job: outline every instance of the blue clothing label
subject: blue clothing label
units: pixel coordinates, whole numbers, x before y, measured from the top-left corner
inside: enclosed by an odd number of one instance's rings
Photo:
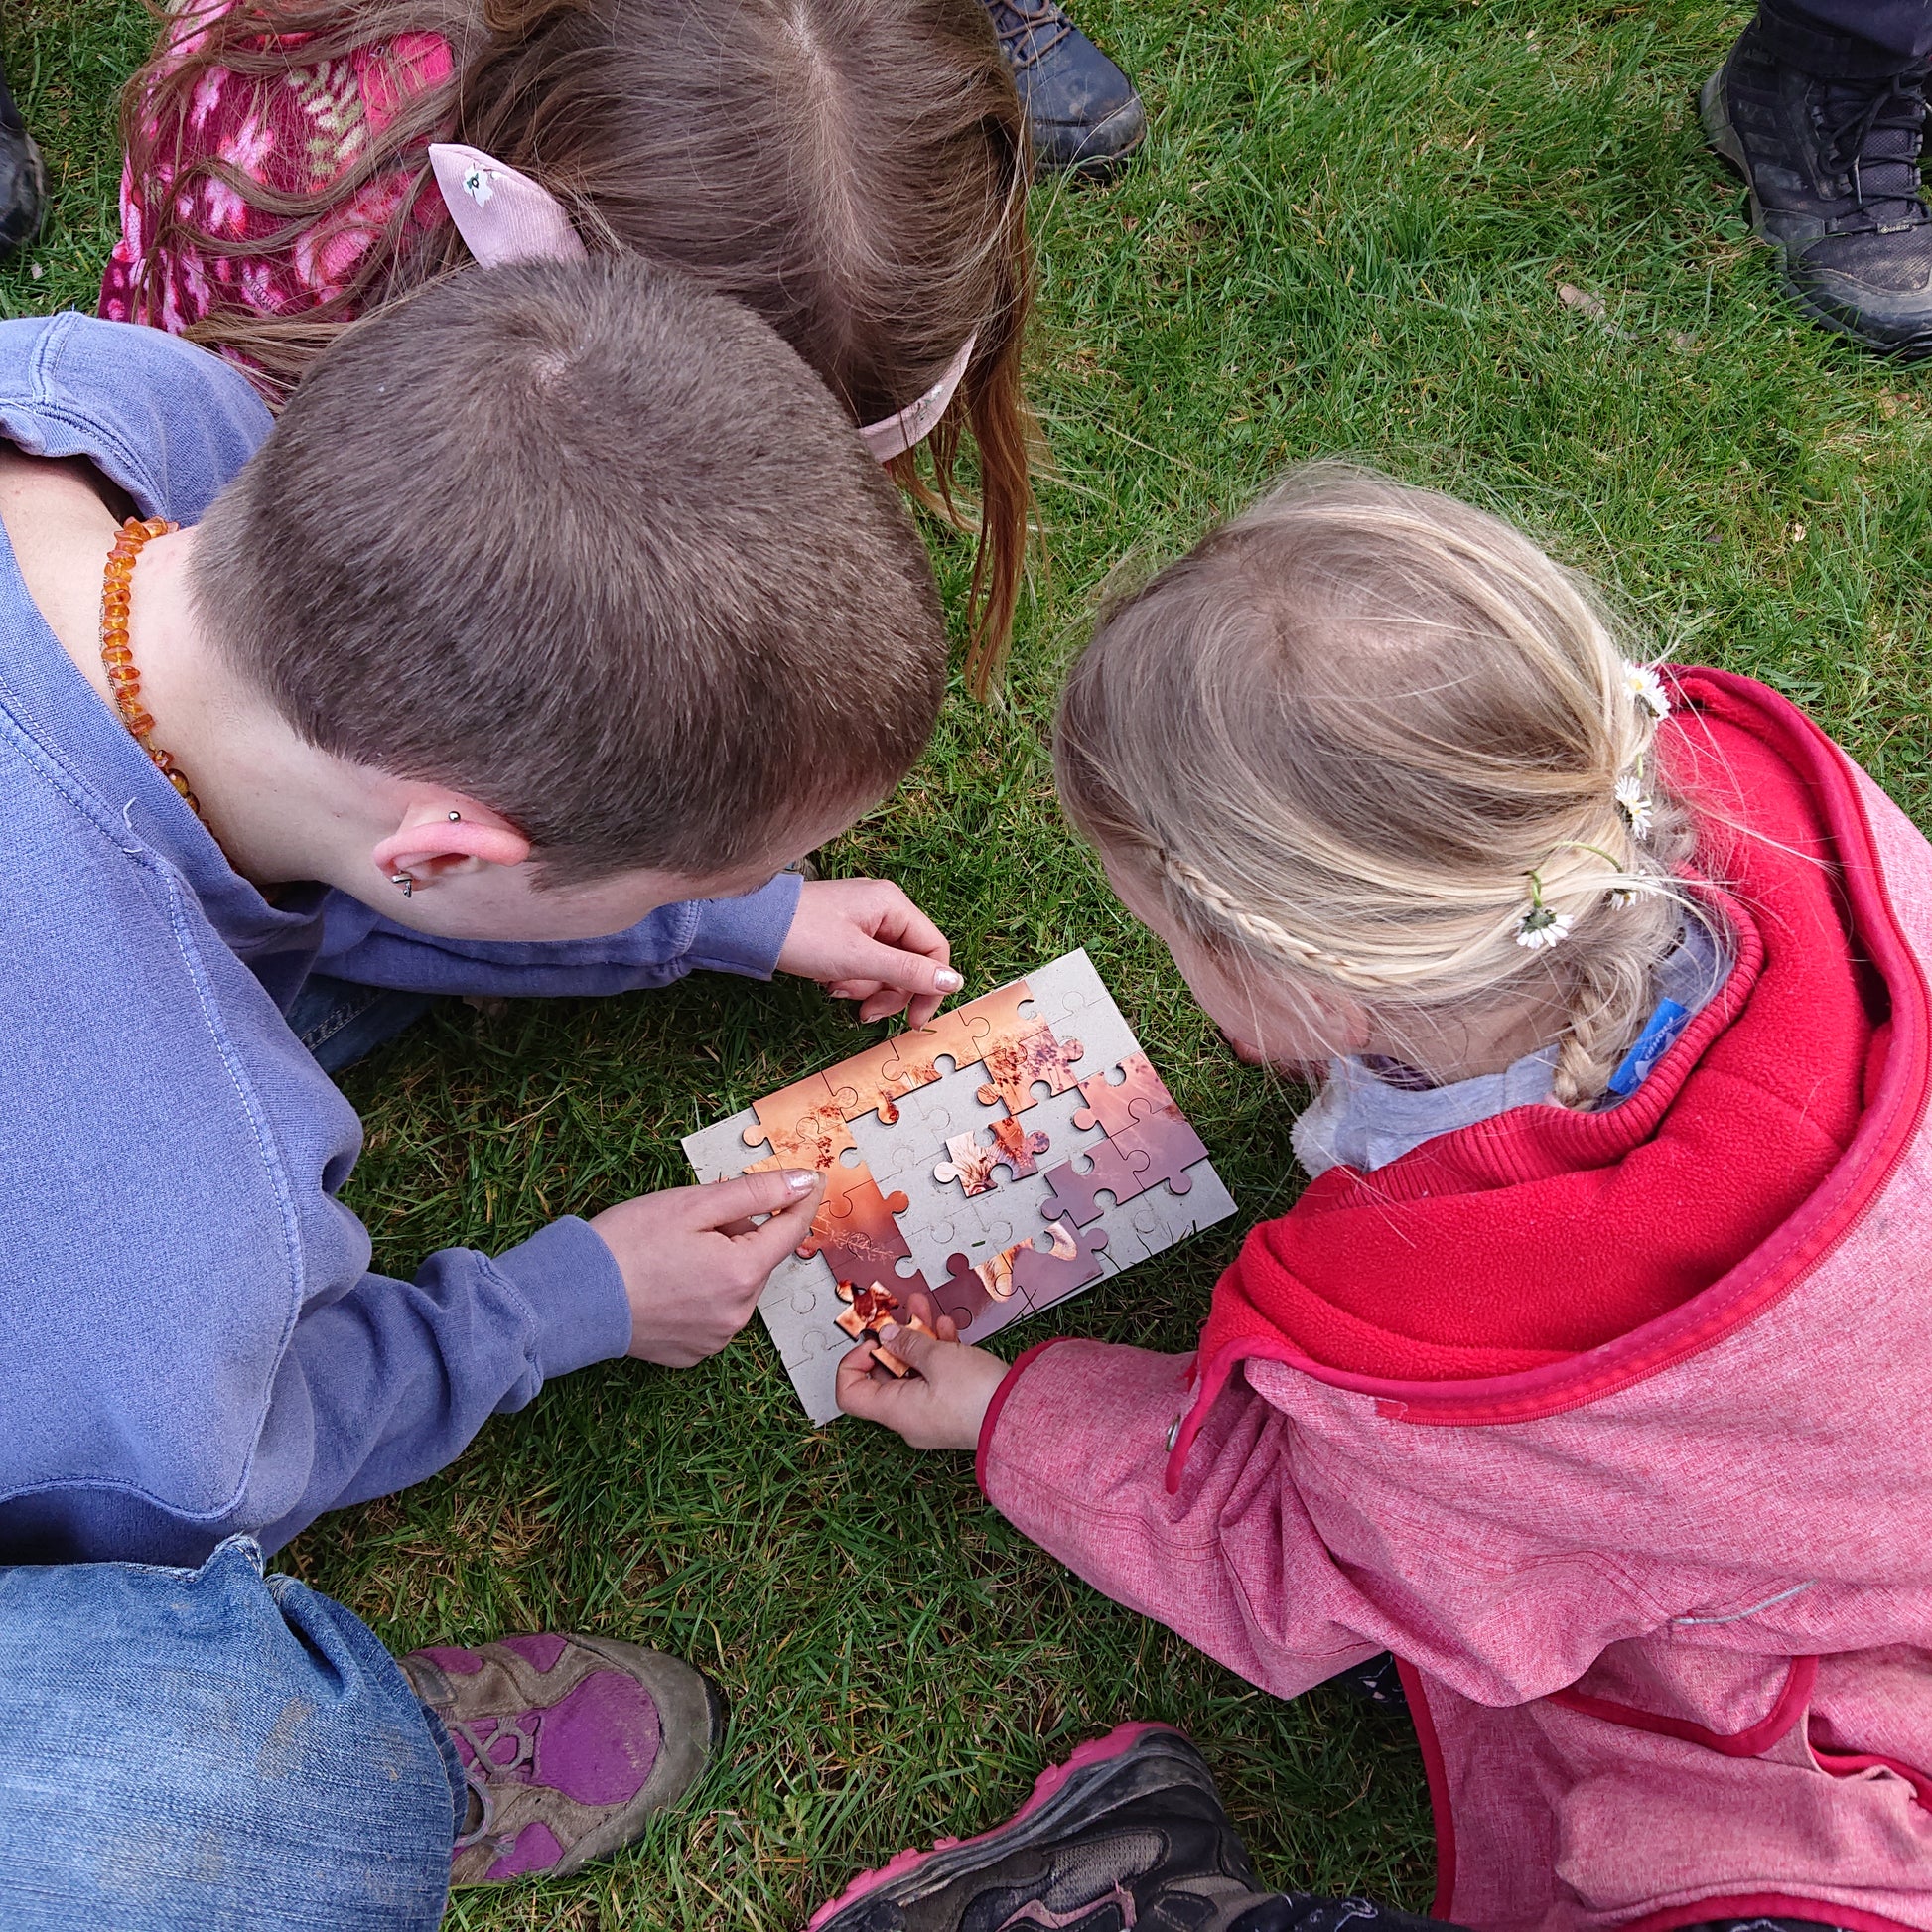
[[[1689,1009],[1673,1000],[1663,999],[1658,1005],[1637,1039],[1607,1081],[1607,1090],[1622,1098],[1633,1094],[1681,1035],[1690,1017]]]

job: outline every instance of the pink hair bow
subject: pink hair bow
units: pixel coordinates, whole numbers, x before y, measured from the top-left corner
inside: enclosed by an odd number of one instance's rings
[[[459,143],[434,143],[428,151],[433,172],[456,228],[478,263],[485,267],[529,260],[583,260],[589,253],[562,206],[542,185],[478,149]],[[862,427],[859,433],[877,461],[886,463],[921,442],[943,416],[968,367],[977,340],[975,331],[931,389],[893,415]]]

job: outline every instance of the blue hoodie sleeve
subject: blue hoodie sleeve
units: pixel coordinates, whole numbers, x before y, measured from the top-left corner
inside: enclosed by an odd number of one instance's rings
[[[269,434],[273,418],[245,376],[214,353],[156,329],[102,321],[70,311],[51,317],[0,322],[0,434],[31,456],[85,456],[132,498],[142,513],[193,524]]]
[[[453,940],[420,933],[394,923],[358,899],[337,892],[327,901],[323,945],[314,970],[359,984],[424,993],[513,996],[597,996],[667,985],[697,967],[769,979],[797,908],[802,879],[787,871],[743,897],[679,902],[660,907],[634,926],[615,934],[582,941],[504,942]]]
[[[337,1301],[304,1312],[282,1364],[243,1507],[220,1533],[245,1528],[271,1550],[288,1541],[322,1513],[407,1487],[444,1468],[461,1453],[491,1414],[519,1410],[553,1377],[626,1353],[632,1323],[621,1274],[608,1246],[586,1221],[568,1216],[496,1258],[464,1248],[440,1251],[408,1283],[370,1273]]]
[[[453,1462],[491,1415],[524,1407],[548,1378],[626,1352],[632,1327],[621,1275],[608,1247],[585,1221],[567,1217],[499,1257],[457,1248],[437,1253],[410,1282],[364,1273],[342,1294],[304,1310],[281,1359],[243,1491],[232,1507],[216,1517],[184,1516],[122,1485],[55,1484],[0,1500],[0,1562],[63,1563],[114,1560],[197,1565],[227,1535],[249,1533],[272,1553],[327,1511],[411,1486]]]

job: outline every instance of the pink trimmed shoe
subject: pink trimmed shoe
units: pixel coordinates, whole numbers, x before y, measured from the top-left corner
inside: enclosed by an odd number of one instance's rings
[[[1131,1725],[1079,1747],[1067,1761],[1042,1773],[1026,1805],[1006,1823],[973,1839],[940,1841],[931,1851],[901,1853],[881,1869],[863,1874],[812,1916],[806,1932],[1230,1932],[1268,1924],[1279,1898],[1262,1893],[1239,1837],[1219,1801],[1208,1767],[1183,1733],[1162,1725]]]
[[[451,1883],[458,1887],[565,1874],[639,1838],[649,1818],[672,1805],[697,1781],[723,1737],[724,1707],[721,1695],[700,1673],[680,1660],[620,1641],[577,1634],[514,1635],[474,1649],[438,1645],[402,1657],[399,1664],[420,1699],[437,1713],[452,1740],[470,1788],[470,1814],[454,1846]]]

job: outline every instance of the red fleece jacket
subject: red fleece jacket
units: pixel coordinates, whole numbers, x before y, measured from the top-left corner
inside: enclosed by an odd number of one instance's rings
[[[1865,1105],[1866,1069],[1883,1061],[1884,998],[1873,974],[1856,957],[1832,871],[1817,861],[1830,849],[1814,786],[1827,780],[1816,727],[1764,687],[1722,673],[1686,671],[1677,680],[1675,715],[1659,732],[1660,761],[1700,817],[1699,864],[1736,946],[1731,976],[1630,1100],[1605,1114],[1527,1106],[1434,1139],[1371,1174],[1335,1168],[1312,1182],[1288,1215],[1258,1226],[1218,1285],[1198,1359],[1215,1363],[1230,1343],[1286,1342],[1321,1366],[1396,1380],[1454,1380],[1522,1373],[1611,1341],[1700,1293],[1761,1243],[1814,1191],[1850,1143]]]

